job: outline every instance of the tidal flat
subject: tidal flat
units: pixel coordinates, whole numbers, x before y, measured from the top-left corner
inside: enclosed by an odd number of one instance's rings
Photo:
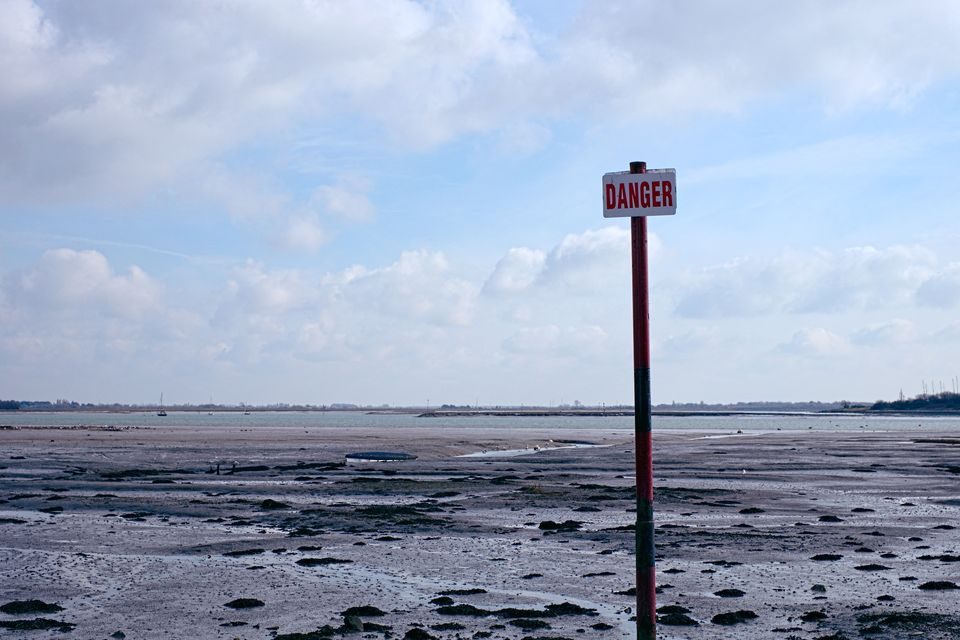
[[[27,638],[223,638],[299,640],[340,637],[413,639],[560,639],[633,637],[634,493],[632,432],[595,426],[560,431],[523,425],[492,431],[455,419],[395,428],[244,426],[17,427],[0,430],[0,635]],[[664,639],[960,638],[960,433],[953,431],[775,431],[654,430],[660,635]],[[417,459],[386,462],[345,460],[357,451],[405,451]]]

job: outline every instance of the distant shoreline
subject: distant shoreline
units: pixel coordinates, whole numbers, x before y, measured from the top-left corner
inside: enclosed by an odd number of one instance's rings
[[[906,417],[918,415],[952,417],[960,415],[960,411],[926,411],[922,410],[910,411],[830,411],[820,412],[798,411],[739,411],[735,410],[725,411],[683,411],[654,409],[651,414],[655,416],[680,417],[796,416],[832,416],[843,417],[876,416]],[[421,413],[418,417],[466,417],[475,416],[508,417],[602,417],[633,416],[633,409],[600,410],[486,410],[449,411],[430,411]]]
[[[369,407],[345,408],[311,408],[247,407],[243,408],[219,407],[210,409],[197,407],[166,407],[168,414],[183,413],[243,414],[248,413],[329,413],[342,412],[376,414],[413,415],[426,418],[463,417],[626,417],[635,415],[633,408],[589,409],[483,409],[431,410],[414,407],[373,408]],[[872,410],[868,409],[815,411],[739,410],[686,410],[652,409],[652,416],[683,417],[819,416],[854,417],[864,416],[885,417],[908,417],[915,416],[938,417],[960,417],[960,410],[901,409],[897,410]],[[62,413],[137,414],[154,413],[157,409],[146,407],[115,408],[107,407],[55,408],[7,410],[0,408],[0,415]]]

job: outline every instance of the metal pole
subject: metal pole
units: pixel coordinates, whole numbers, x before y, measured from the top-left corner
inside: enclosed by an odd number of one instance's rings
[[[637,608],[636,613],[637,640],[655,640],[656,633],[655,557],[653,515],[653,475],[652,456],[649,328],[648,252],[646,216],[631,217],[634,367],[635,442],[636,472],[636,522],[635,543]],[[630,173],[646,173],[646,162],[630,162]]]

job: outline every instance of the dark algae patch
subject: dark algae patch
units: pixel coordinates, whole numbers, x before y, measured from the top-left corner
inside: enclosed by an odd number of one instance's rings
[[[739,589],[733,588],[729,588],[720,590],[714,593],[715,596],[723,598],[737,598],[745,596],[745,592]]]
[[[804,613],[800,616],[800,620],[804,622],[816,622],[827,619],[828,616],[822,611],[812,611]]]
[[[256,555],[265,553],[265,549],[261,548],[250,548],[252,549],[247,549],[224,552],[223,555],[229,557],[240,557],[252,555]]]
[[[328,557],[322,558],[303,558],[296,561],[296,564],[308,567],[341,564],[346,564],[353,563],[353,560]]]
[[[261,501],[259,505],[260,509],[265,510],[284,510],[292,508],[288,504],[278,501],[271,499],[266,499]]]
[[[860,630],[861,635],[868,637],[883,634],[881,637],[899,638],[904,637],[937,638],[960,638],[960,617],[947,615],[921,612],[905,612],[900,612],[873,614],[864,614],[857,617],[857,621],[865,627]]]
[[[960,586],[951,581],[930,581],[922,584],[917,588],[924,590],[953,590],[960,589]]]
[[[583,524],[583,522],[574,520],[569,520],[559,523],[548,520],[546,521],[542,521],[538,526],[539,529],[545,531],[550,531],[567,532],[579,530]]]
[[[714,624],[728,626],[750,621],[751,620],[758,618],[758,616],[755,612],[748,610],[740,610],[732,612],[728,612],[715,615],[710,621]]]
[[[314,631],[302,633],[297,632],[293,633],[281,634],[274,636],[274,640],[322,640],[335,637],[337,635],[341,635],[338,630],[325,624],[324,626]]]
[[[532,619],[521,618],[517,619],[509,620],[508,624],[512,625],[524,630],[547,629],[551,628],[548,622],[537,619]]]
[[[482,617],[491,616],[508,619],[529,618],[533,619],[558,617],[563,616],[595,616],[599,615],[594,609],[586,608],[567,602],[546,605],[543,610],[514,608],[510,607],[492,610],[482,609],[470,604],[462,604],[442,606],[436,610],[438,614],[463,616]]]
[[[6,629],[18,631],[53,630],[61,632],[70,632],[77,626],[74,624],[43,618],[34,618],[29,620],[0,620],[0,629]]]
[[[671,612],[658,615],[657,619],[660,624],[671,626],[699,626],[698,622],[684,613],[680,612]]]
[[[0,611],[10,615],[47,614],[55,613],[63,610],[63,608],[56,604],[48,603],[38,600],[34,600],[12,601],[0,606]]]
[[[366,617],[381,617],[386,615],[385,612],[374,606],[368,605],[351,607],[340,614],[345,618],[349,616]]]
[[[264,602],[255,598],[239,598],[224,604],[224,606],[234,609],[245,609],[265,606]]]

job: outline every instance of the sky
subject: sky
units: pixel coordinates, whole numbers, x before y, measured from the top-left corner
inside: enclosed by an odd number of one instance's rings
[[[94,402],[239,403],[482,404],[632,403],[629,220],[602,218],[601,176],[638,160],[677,171],[677,215],[649,219],[653,402],[870,401],[954,388],[960,369],[960,6],[952,0],[693,1],[457,0],[162,2],[0,0],[0,398]]]

